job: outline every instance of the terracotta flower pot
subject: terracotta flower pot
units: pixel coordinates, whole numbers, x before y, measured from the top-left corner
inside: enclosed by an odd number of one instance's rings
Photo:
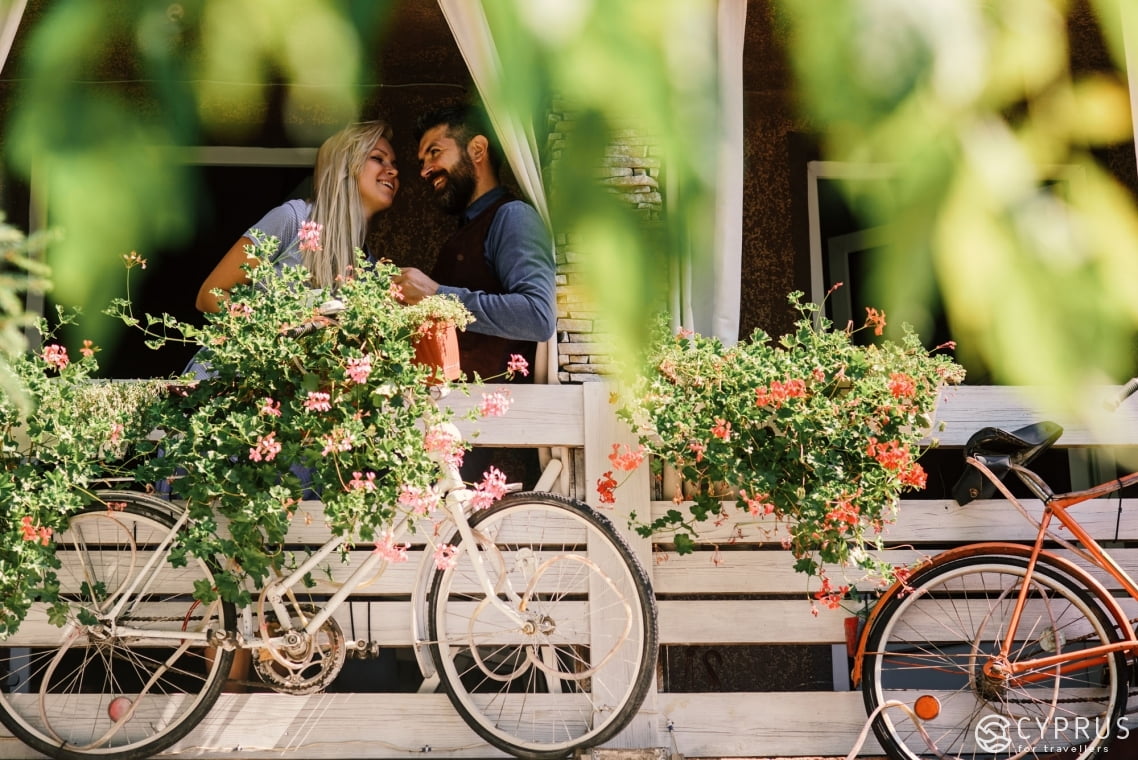
[[[433,370],[427,383],[431,385],[440,385],[446,382],[459,379],[462,375],[460,364],[456,328],[452,325],[438,325],[417,336],[414,342],[416,352],[414,360],[416,364],[427,367]]]

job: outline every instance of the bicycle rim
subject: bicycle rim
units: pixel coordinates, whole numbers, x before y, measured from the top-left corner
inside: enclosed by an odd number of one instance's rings
[[[71,517],[69,528],[55,537],[61,598],[68,602],[66,620],[61,628],[49,622],[46,605],[36,603],[18,632],[0,645],[0,661],[8,674],[0,685],[0,720],[21,740],[48,756],[67,759],[94,757],[124,760],[147,757],[174,744],[194,727],[216,701],[233,659],[233,652],[215,652],[201,643],[175,639],[123,638],[112,630],[117,626],[176,632],[234,629],[233,606],[225,603],[199,604],[192,597],[195,582],[214,583],[208,564],[190,557],[185,567],[173,567],[160,555],[148,573],[146,567],[173,526],[168,504],[137,494],[122,492],[101,495],[113,508],[94,506]]]
[[[1014,557],[976,555],[926,567],[911,579],[912,591],[891,599],[876,621],[867,641],[863,689],[867,712],[893,699],[912,707],[920,697],[935,697],[940,703],[939,716],[922,722],[926,737],[903,711],[888,707],[874,723],[875,734],[890,757],[902,760],[937,757],[994,760],[1034,759],[1047,757],[1088,758],[1105,749],[1117,730],[1126,700],[1125,656],[1119,653],[1003,677],[988,664],[1007,634],[1014,605],[1026,573],[1026,560]],[[1034,569],[1029,594],[1009,655],[1012,662],[1077,651],[1120,639],[1112,622],[1090,594],[1069,577],[1042,564]]]
[[[429,619],[432,653],[444,687],[456,709],[479,735],[500,749],[519,757],[538,759],[562,757],[577,749],[599,744],[617,734],[635,715],[651,684],[655,666],[657,633],[654,599],[642,566],[608,521],[583,504],[549,494],[511,494],[490,509],[472,515],[471,525],[497,596],[524,612],[523,625],[494,606],[480,586],[468,546],[458,545],[453,567],[435,573],[431,589]]]

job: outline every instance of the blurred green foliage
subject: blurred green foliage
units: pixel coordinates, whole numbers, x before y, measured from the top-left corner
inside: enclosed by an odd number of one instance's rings
[[[1123,381],[1135,371],[1135,339],[1138,326],[1138,222],[1132,197],[1096,159],[1095,149],[1132,140],[1128,97],[1123,77],[1071,71],[1067,32],[1069,4],[1063,0],[934,3],[905,0],[809,2],[786,0],[779,5],[793,33],[789,46],[804,111],[823,140],[826,159],[891,167],[892,181],[849,185],[850,200],[869,226],[889,225],[885,259],[875,271],[875,300],[894,318],[908,319],[926,332],[931,320],[926,307],[936,287],[942,292],[950,327],[963,358],[980,358],[998,382],[1035,387],[1047,407],[1084,414],[1085,386]],[[1116,1],[1100,0],[1096,5],[1103,32],[1121,68],[1121,9]]]
[[[35,27],[22,58],[8,63],[24,79],[4,135],[9,164],[27,177],[35,176],[49,204],[48,224],[63,231],[63,237],[50,250],[56,298],[62,303],[101,308],[107,293],[121,288],[120,256],[135,249],[143,250],[187,232],[189,217],[175,211],[189,202],[193,191],[182,168],[160,152],[163,146],[183,144],[195,126],[192,95],[163,44],[142,44],[152,14],[161,10],[152,3],[130,0],[112,6],[67,0],[54,3]],[[159,84],[145,92],[93,83],[112,57],[126,51],[138,67],[137,76]]]
[[[198,144],[203,130],[234,137],[258,123],[267,105],[269,82],[287,81],[286,110],[321,114],[321,119],[291,119],[299,128],[334,129],[358,117],[361,99],[362,31],[382,22],[390,3],[320,0],[188,0],[178,3],[127,0],[97,4],[86,0],[56,0],[44,4],[20,57],[6,64],[21,85],[4,132],[7,163],[26,178],[34,177],[48,208],[48,224],[64,235],[49,251],[56,301],[96,313],[122,291],[121,257],[134,250],[147,253],[190,238],[197,178],[173,149]],[[96,332],[109,323],[91,320],[84,335],[104,344],[112,338]],[[296,134],[297,144],[310,142],[311,135]]]
[[[492,0],[485,3],[504,73],[501,91],[483,93],[518,119],[541,125],[550,107],[568,113],[573,127],[549,182],[552,221],[555,231],[572,233],[572,249],[587,252],[583,264],[589,291],[611,329],[615,356],[636,357],[647,340],[653,321],[649,316],[666,304],[669,267],[687,250],[706,256],[712,248],[713,195],[719,127],[718,113],[715,3],[707,0],[668,0],[607,2],[587,0],[569,3]],[[604,165],[605,149],[631,134],[648,142],[662,162],[676,213],[666,213],[657,224],[648,223],[623,200],[598,185],[598,169]]]
[[[51,238],[50,233],[40,233],[29,239],[19,230],[6,222],[0,217],[0,400],[11,399],[15,410],[21,413],[30,412],[30,404],[25,385],[13,368],[14,360],[26,351],[26,331],[34,326],[38,316],[26,311],[24,299],[29,292],[45,292],[50,286],[49,271],[40,259],[44,247]]]

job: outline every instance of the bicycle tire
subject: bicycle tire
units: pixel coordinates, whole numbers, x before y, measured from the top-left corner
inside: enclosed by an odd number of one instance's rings
[[[491,507],[471,515],[470,524],[499,596],[504,599],[507,586],[517,592],[532,628],[526,631],[490,604],[476,577],[469,548],[458,541],[452,566],[435,571],[431,584],[428,613],[432,655],[444,689],[458,712],[473,730],[494,747],[526,760],[550,760],[609,740],[630,722],[643,702],[654,676],[658,639],[655,601],[646,573],[628,545],[609,520],[582,503],[549,493],[511,493]]]
[[[914,574],[908,583],[912,590],[890,598],[868,633],[863,668],[863,696],[868,714],[890,699],[913,707],[920,696],[931,695],[940,701],[939,715],[922,723],[937,751],[933,752],[911,718],[896,709],[884,709],[872,724],[876,737],[891,759],[906,760],[930,757],[964,757],[975,760],[1057,757],[1087,759],[1104,750],[1118,731],[1127,698],[1126,658],[1120,651],[1104,656],[1101,665],[1057,666],[1003,679],[986,676],[981,668],[1001,645],[1028,563],[1025,558],[997,555],[975,555],[932,564]],[[1121,640],[1114,623],[1090,592],[1060,569],[1041,563],[1035,567],[1027,600],[1010,659],[1024,660]]]
[[[48,623],[46,604],[35,603],[22,627],[0,645],[0,663],[7,675],[0,684],[0,720],[15,736],[39,752],[59,760],[137,760],[162,752],[190,732],[217,701],[235,653],[177,640],[127,639],[113,633],[113,625],[169,631],[234,630],[234,606],[228,603],[198,604],[192,597],[195,582],[213,583],[213,568],[205,561],[188,557],[185,567],[175,567],[161,556],[144,578],[141,574],[174,524],[171,504],[134,492],[101,492],[100,501],[71,516],[68,528],[53,537],[61,564],[57,571],[61,598],[68,602],[66,622],[61,628]],[[103,612],[126,598],[119,615]],[[140,576],[142,584],[128,588]]]

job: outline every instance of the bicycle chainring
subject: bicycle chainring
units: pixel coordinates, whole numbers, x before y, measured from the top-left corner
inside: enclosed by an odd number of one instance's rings
[[[275,691],[293,695],[315,694],[333,681],[344,665],[347,653],[346,641],[340,626],[333,618],[328,618],[314,635],[308,635],[301,629],[284,630],[272,612],[266,612],[267,633],[273,637],[283,637],[285,642],[270,647],[253,648],[254,667],[259,677]],[[300,605],[300,611],[307,617],[313,617],[318,610],[314,604]]]

